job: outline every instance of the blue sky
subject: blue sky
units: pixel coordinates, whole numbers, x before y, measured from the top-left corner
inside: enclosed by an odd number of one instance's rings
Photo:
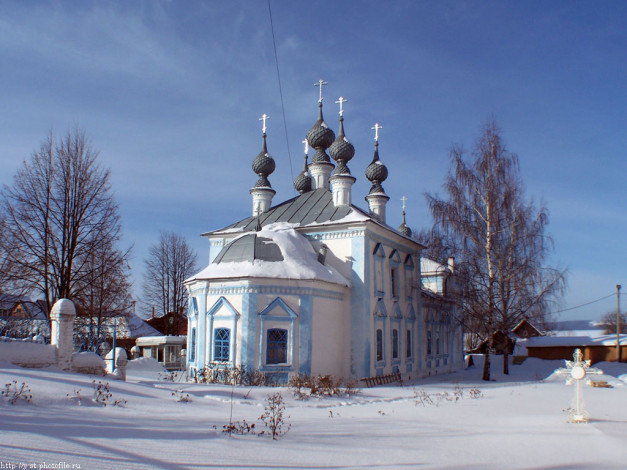
[[[557,244],[551,263],[569,269],[569,288],[560,308],[565,309],[615,293],[615,284],[627,284],[625,187],[627,136],[627,3],[615,1],[437,1],[271,1],[287,128],[283,120],[267,1],[37,1],[3,1],[0,5],[0,184],[10,184],[15,171],[51,130],[60,134],[75,126],[85,129],[112,175],[115,194],[122,217],[125,245],[134,244],[133,267],[136,287],[141,284],[144,257],[161,230],[180,232],[198,252],[201,266],[206,263],[207,247],[200,235],[251,214],[250,189],[257,180],[249,165],[261,149],[261,114],[268,113],[268,147],[278,166],[270,178],[278,203],[295,195],[291,181],[302,170],[303,138],[317,116],[317,79],[325,79],[325,121],[337,132],[337,97],[345,96],[345,129],[357,152],[349,166],[358,180],[353,189],[353,200],[363,208],[369,185],[363,174],[373,155],[373,123],[380,122],[380,156],[391,174],[384,185],[389,196],[388,223],[400,225],[402,195],[408,197],[407,223],[417,229],[431,224],[423,193],[441,193],[451,145],[460,143],[470,150],[482,124],[492,116],[501,127],[508,149],[518,154],[528,196],[549,206],[550,230]],[[559,319],[594,318],[615,308],[615,296],[562,314]]]

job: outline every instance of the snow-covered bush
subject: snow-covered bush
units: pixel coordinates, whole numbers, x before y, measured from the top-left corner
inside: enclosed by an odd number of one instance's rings
[[[192,400],[189,394],[183,392],[183,390],[174,390],[171,395],[175,398],[175,401],[179,402],[188,403],[192,401]]]
[[[312,397],[326,397],[343,395],[350,396],[358,393],[359,389],[356,381],[347,381],[346,383],[341,379],[328,375],[309,376],[308,374],[299,374],[291,377],[288,383],[289,388],[297,399],[303,400]]]
[[[32,394],[30,388],[23,381],[19,386],[16,379],[11,382],[6,384],[5,385],[5,389],[0,392],[0,396],[4,397],[11,405],[13,405],[20,400],[22,400],[30,403],[32,400]]]
[[[461,399],[464,398],[464,388],[456,384],[454,391],[452,393],[446,392],[440,392],[428,393],[423,390],[414,391],[414,402],[415,406],[421,405],[424,407],[427,405],[433,405],[437,406],[444,401],[456,403]],[[469,397],[473,399],[481,398],[482,394],[480,390],[476,388],[472,388],[469,392]]]
[[[73,394],[67,393],[67,397],[69,401],[78,405],[82,405],[82,400],[83,398],[81,394],[81,389],[79,388],[75,388]]]
[[[108,382],[105,382],[93,380],[94,394],[93,398],[93,402],[104,407],[110,404],[114,406],[125,406],[128,402],[125,400],[113,400],[113,395],[110,390],[110,386]]]
[[[244,420],[240,421],[242,422],[238,421],[232,422],[223,426],[222,432],[229,435],[234,434],[245,435],[243,434],[255,433],[255,423],[249,423]]]
[[[272,376],[267,375],[255,369],[249,369],[244,366],[239,366],[231,367],[218,364],[209,364],[197,371],[193,378],[196,383],[207,383],[230,384],[250,386],[260,386],[264,385],[269,386],[275,385],[272,380]]]
[[[265,402],[264,413],[259,418],[264,424],[271,434],[273,439],[275,439],[287,433],[291,427],[291,426],[287,420],[291,417],[285,415],[285,404],[282,396],[280,392],[279,392],[266,396]],[[264,434],[264,431],[260,431],[260,435]]]

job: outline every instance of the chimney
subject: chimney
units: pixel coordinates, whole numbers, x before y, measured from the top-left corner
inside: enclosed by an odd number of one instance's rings
[[[451,273],[454,273],[455,271],[455,258],[453,257],[448,257],[447,262],[448,269],[449,269]]]
[[[328,252],[328,248],[327,245],[323,244],[319,247],[318,254],[318,259],[317,257],[318,262],[319,262],[324,265],[326,261],[326,256]]]

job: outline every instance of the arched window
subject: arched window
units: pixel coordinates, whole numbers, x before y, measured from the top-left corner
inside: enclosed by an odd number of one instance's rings
[[[191,335],[191,343],[189,356],[190,358],[190,362],[195,362],[196,341],[196,328],[192,328]]]
[[[284,329],[275,328],[267,330],[267,349],[266,364],[278,364],[287,363],[287,355],[288,331]]]
[[[396,360],[399,356],[399,338],[398,331],[397,329],[393,329],[392,334],[392,358]]]
[[[230,329],[226,328],[218,328],[214,330],[214,355],[213,360],[219,362],[228,362],[230,359]]]
[[[432,333],[429,329],[427,332],[427,356],[433,355],[432,354]]]

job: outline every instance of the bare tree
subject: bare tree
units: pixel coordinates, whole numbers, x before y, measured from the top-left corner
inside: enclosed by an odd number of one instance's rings
[[[128,280],[129,272],[128,253],[117,249],[110,243],[105,243],[89,253],[85,266],[84,275],[78,280],[75,295],[75,300],[77,308],[77,325],[75,329],[76,340],[80,343],[83,349],[96,351],[99,345],[105,338],[105,326],[111,327],[112,319],[131,315],[134,305],[131,293],[131,286]]]
[[[117,206],[114,200],[109,181],[109,171],[102,168],[98,162],[98,153],[89,144],[84,131],[74,130],[57,141],[50,135],[16,173],[12,186],[4,186],[2,193],[2,208],[6,219],[7,239],[13,244],[8,247],[5,240],[0,240],[0,244],[8,253],[8,260],[15,268],[12,275],[12,281],[28,284],[30,288],[39,291],[45,298],[48,313],[55,299],[62,298],[74,299],[80,290],[84,290],[85,279],[92,276],[91,254],[109,247],[114,247],[119,240],[121,229]]]
[[[615,311],[613,312],[609,312],[605,314],[601,317],[600,324],[603,328],[605,334],[616,334],[617,330],[617,315]],[[624,313],[620,313],[619,323],[620,327],[619,333],[623,334],[627,333],[627,315]]]
[[[159,241],[149,248],[149,254],[145,261],[146,269],[143,282],[143,303],[148,306],[156,308],[163,315],[171,312],[184,313],[187,305],[187,294],[184,284],[185,279],[195,274],[197,255],[181,235],[170,232],[161,232]]]
[[[437,243],[451,247],[456,259],[456,268],[463,287],[461,302],[466,326],[476,328],[475,333],[487,340],[483,374],[483,380],[490,380],[490,349],[495,331],[500,330],[507,334],[521,319],[528,318],[543,321],[547,313],[548,304],[564,288],[565,272],[545,266],[546,258],[552,250],[552,240],[544,231],[548,221],[548,214],[545,207],[536,208],[532,201],[525,201],[524,189],[520,176],[517,156],[507,151],[501,139],[499,127],[492,121],[486,124],[469,159],[460,147],[454,147],[451,151],[452,168],[444,184],[447,199],[426,195],[436,226],[436,230],[444,239]],[[508,358],[505,350],[503,371],[508,374]]]

